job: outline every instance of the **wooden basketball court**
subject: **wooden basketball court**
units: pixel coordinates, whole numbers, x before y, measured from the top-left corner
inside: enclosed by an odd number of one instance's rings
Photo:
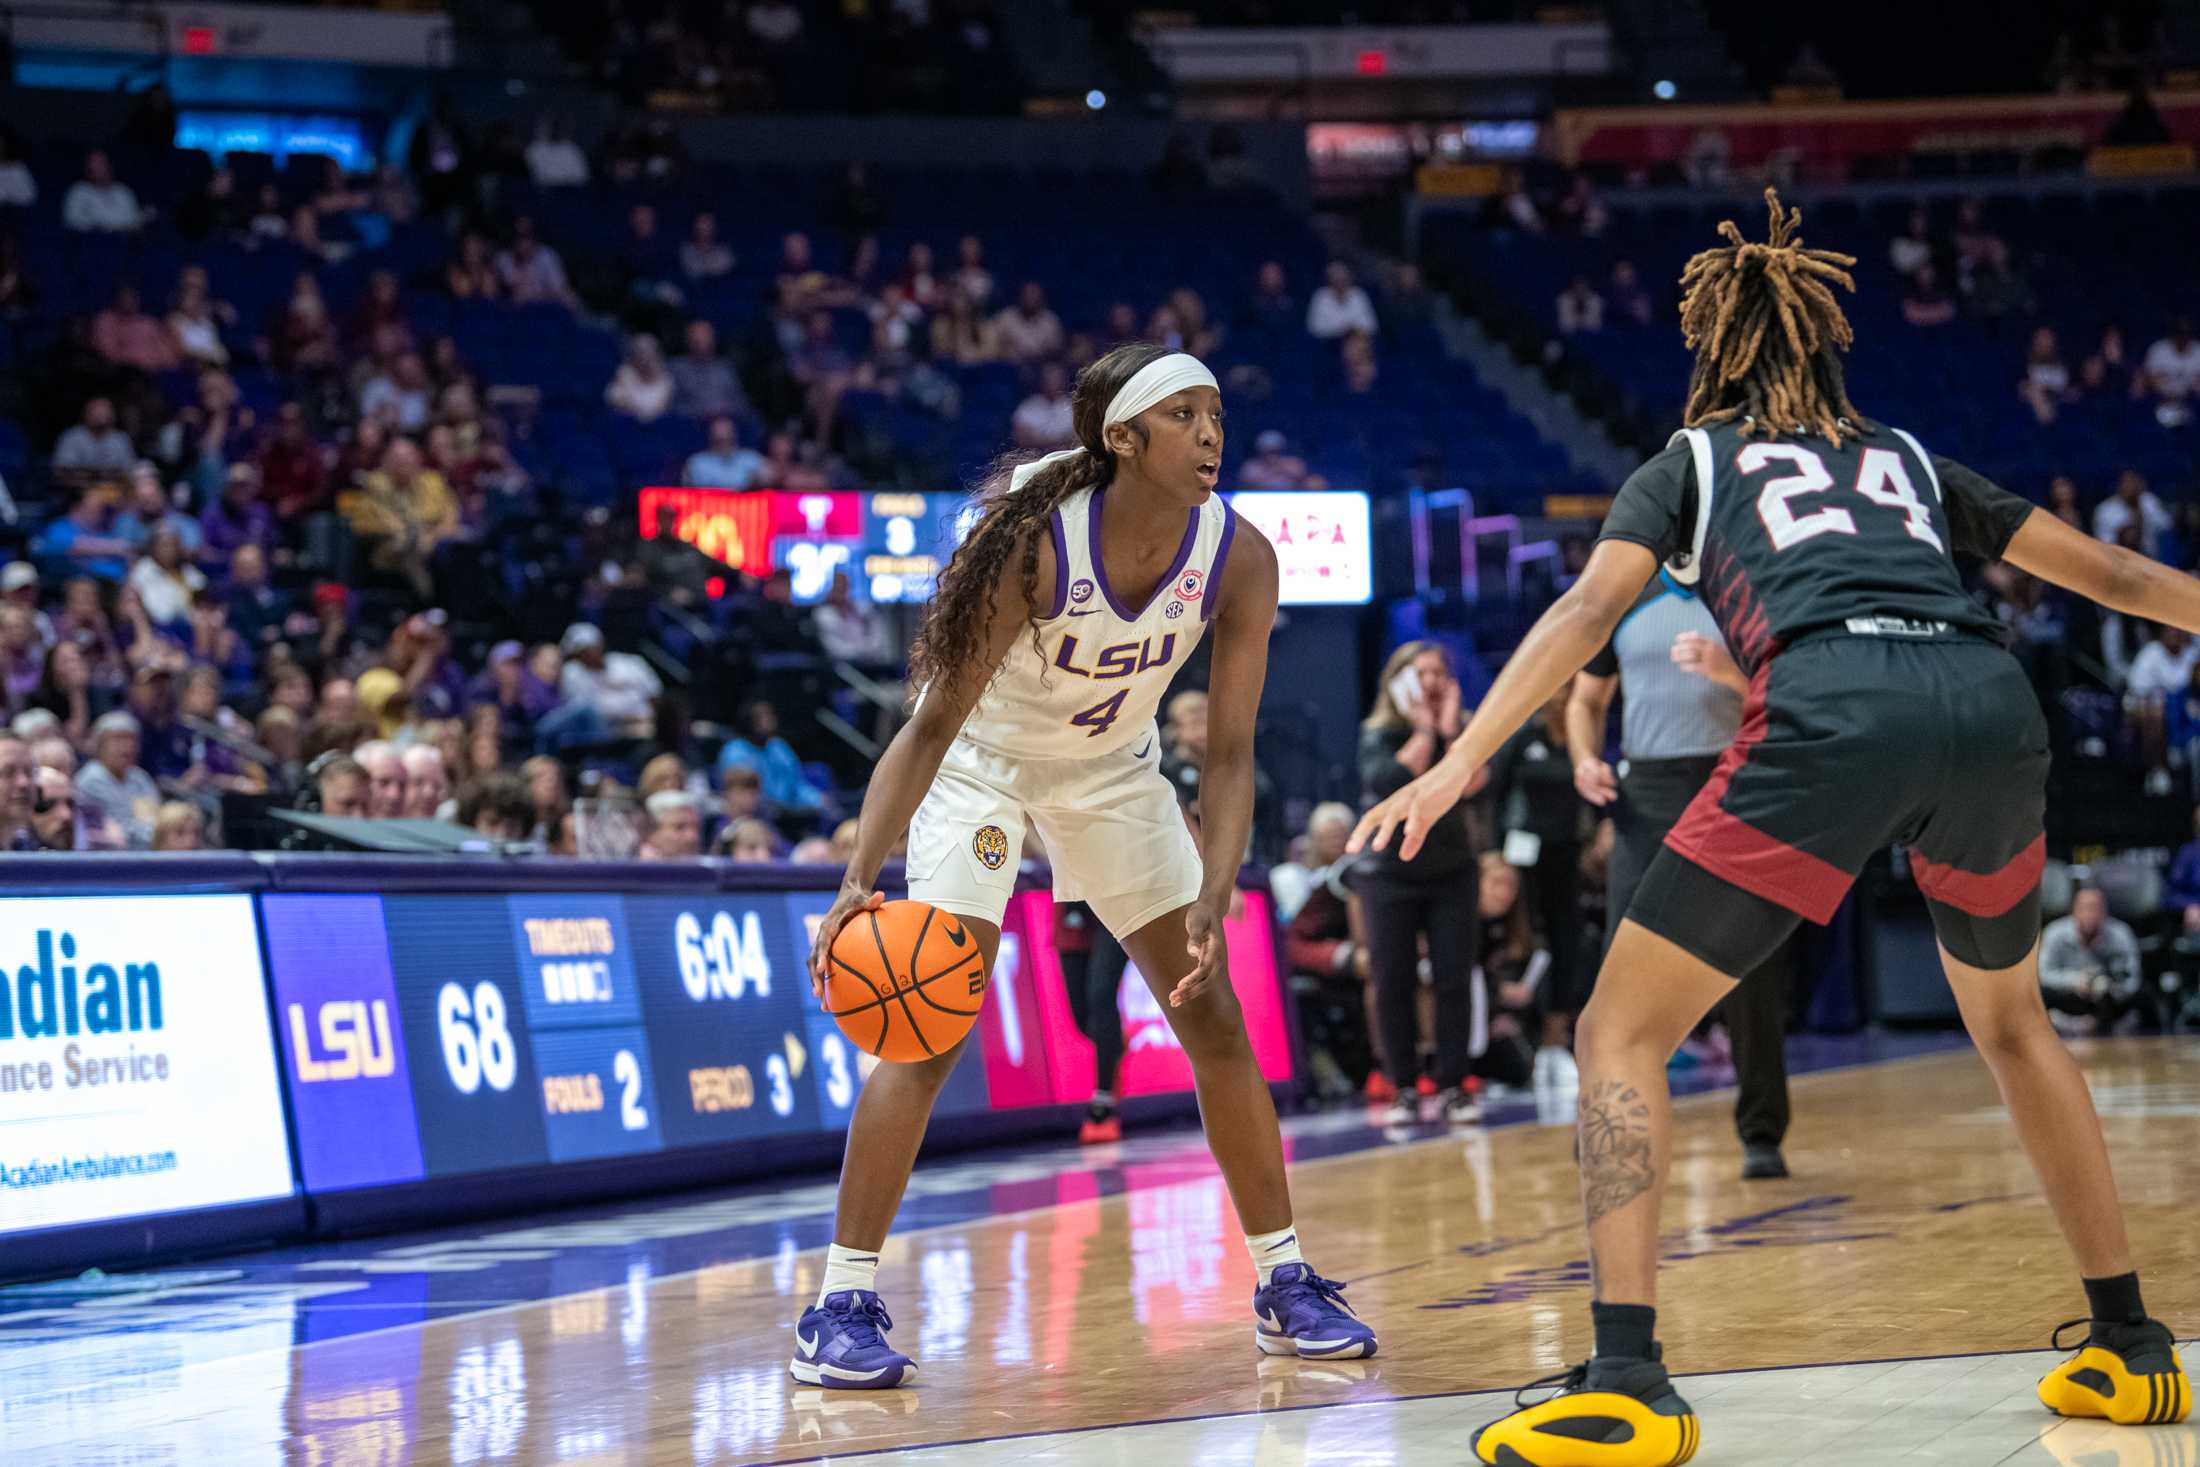
[[[1058,1176],[1025,1157],[970,1215],[900,1233],[886,1250],[880,1288],[923,1377],[912,1391],[821,1393],[785,1376],[791,1321],[817,1288],[830,1186],[817,1180],[720,1204],[679,1197],[587,1224],[524,1219],[439,1240],[373,1239],[331,1257],[225,1260],[129,1280],[0,1293],[0,1453],[8,1463],[789,1463],[1421,1463],[1466,1461],[1467,1434],[1508,1407],[1510,1389],[1587,1354],[1587,1282],[1567,1127],[1530,1124],[1390,1143],[1294,1164],[1298,1219],[1309,1257],[1382,1332],[1378,1359],[1322,1363],[1261,1357],[1250,1341],[1252,1275],[1224,1189],[1193,1135],[1177,1134],[1112,1158],[1065,1152]],[[2200,1467],[2200,1431],[2056,1422],[2030,1399],[2053,1326],[2084,1311],[2076,1279],[1976,1056],[1960,1050],[1798,1077],[1788,1182],[1741,1184],[1725,1093],[1680,1102],[1660,1321],[1669,1359],[1704,1416],[1703,1464],[2045,1462]],[[2200,1329],[2200,1042],[2180,1038],[2077,1045],[2105,1117],[2151,1307],[2181,1332]],[[1356,1115],[1294,1128],[1297,1138],[1361,1125]],[[905,1217],[921,1221],[928,1173]]]

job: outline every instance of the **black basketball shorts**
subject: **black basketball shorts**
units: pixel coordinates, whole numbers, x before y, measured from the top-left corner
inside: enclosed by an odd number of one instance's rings
[[[1902,842],[1942,943],[1961,962],[1988,969],[2021,962],[2037,940],[2048,730],[2034,693],[2015,659],[1986,641],[1832,632],[1812,635],[1767,659],[1750,684],[1740,731],[1649,867],[1626,915],[1732,977],[1752,971],[1804,919],[1828,923],[1872,852]]]

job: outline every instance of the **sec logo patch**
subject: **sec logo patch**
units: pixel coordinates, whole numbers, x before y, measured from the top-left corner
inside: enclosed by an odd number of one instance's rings
[[[1170,620],[1178,618],[1183,614],[1184,606],[1181,601],[1173,600],[1165,607],[1164,616]]]
[[[974,833],[972,846],[974,855],[989,870],[999,870],[1005,863],[1008,856],[1008,844],[1002,827],[988,824]]]
[[[1184,601],[1196,601],[1202,596],[1204,587],[1204,575],[1200,570],[1194,569],[1185,572],[1176,583],[1175,594]]]

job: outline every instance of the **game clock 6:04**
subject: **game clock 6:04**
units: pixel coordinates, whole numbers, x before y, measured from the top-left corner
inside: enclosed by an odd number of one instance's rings
[[[651,1034],[665,1143],[671,1146],[716,1144],[754,1136],[819,1130],[843,1118],[820,1106],[820,1091],[852,1103],[858,1082],[853,1054],[842,1039],[822,1045],[807,1020],[815,1007],[804,970],[805,948],[795,940],[781,895],[629,896],[624,903],[645,1024]]]
[[[767,923],[783,920],[776,901],[766,900],[698,909],[695,903],[682,903],[672,927],[681,983],[689,1000],[698,1006],[754,998],[749,1014],[769,1013],[775,965],[773,946],[765,937]],[[851,1106],[858,1081],[851,1068],[853,1052],[836,1033],[828,1044],[807,1043],[794,1031],[782,1031],[780,1048],[763,1056],[761,1074],[740,1062],[691,1068],[687,1073],[690,1106],[697,1115],[732,1115],[763,1103],[780,1120],[794,1115],[797,1085],[806,1083],[806,1072],[815,1061],[826,1120]],[[734,1030],[739,1031],[739,1010],[729,1010]],[[778,954],[782,973],[787,955]]]

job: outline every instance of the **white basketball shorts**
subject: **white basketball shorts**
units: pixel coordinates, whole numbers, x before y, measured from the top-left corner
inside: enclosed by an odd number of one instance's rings
[[[997,753],[957,738],[910,826],[906,867],[910,896],[946,911],[998,925],[1013,892],[1027,825],[1045,846],[1057,900],[1085,902],[1118,939],[1197,899],[1202,883],[1202,859],[1169,782],[1162,776],[1159,733],[1095,759],[1036,760]]]

